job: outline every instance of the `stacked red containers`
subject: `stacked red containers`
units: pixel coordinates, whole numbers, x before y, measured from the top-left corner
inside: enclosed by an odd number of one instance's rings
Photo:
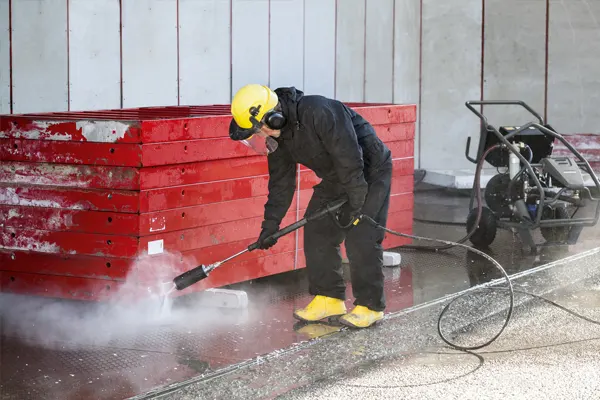
[[[107,299],[118,290],[140,257],[155,257],[159,263],[164,254],[187,263],[173,267],[173,277],[194,263],[208,264],[225,258],[245,248],[257,239],[268,190],[267,160],[228,138],[229,105],[194,107],[181,106],[99,111],[0,116],[0,221],[3,227],[0,242],[0,290],[4,292],[92,300]],[[394,159],[393,192],[388,227],[408,233],[412,232],[413,180],[413,156],[416,107],[412,105],[377,105],[349,104],[374,124],[379,135],[392,150]],[[304,267],[302,229],[283,238],[271,250],[248,253],[214,271],[209,278],[187,289],[183,293],[240,282]],[[312,186],[319,181],[313,172],[299,167],[296,195],[282,226],[301,218],[312,193]],[[386,237],[385,248],[395,247],[405,242],[402,238]]]

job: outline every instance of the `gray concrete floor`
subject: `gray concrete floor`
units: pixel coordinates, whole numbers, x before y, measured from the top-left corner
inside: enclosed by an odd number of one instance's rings
[[[502,398],[535,399],[594,399],[600,391],[599,367],[600,326],[580,319],[527,295],[516,293],[515,300],[517,307],[507,328],[499,338],[488,347],[470,352],[458,351],[445,345],[438,336],[436,325],[441,309],[449,300],[432,301],[419,308],[390,315],[379,326],[359,331],[346,330],[322,337],[303,347],[271,357],[209,380],[192,382],[171,392],[163,392],[158,398],[181,399],[362,399],[381,398],[420,399],[489,399]],[[590,318],[600,320],[600,251],[595,251],[516,276],[513,281],[515,289],[543,296]],[[459,345],[472,346],[486,342],[498,332],[506,316],[507,296],[505,291],[492,291],[473,288],[449,309],[448,316],[443,319],[442,332]]]
[[[509,328],[499,340],[487,348],[472,352],[464,352],[441,347],[430,348],[426,351],[400,355],[391,360],[354,371],[332,383],[317,384],[304,389],[298,393],[291,393],[280,398],[295,400],[324,399],[511,399],[598,399],[600,391],[600,326],[575,317],[553,306],[535,302],[527,308],[518,310]],[[593,287],[582,286],[561,292],[560,302],[589,317],[600,321],[600,284]]]

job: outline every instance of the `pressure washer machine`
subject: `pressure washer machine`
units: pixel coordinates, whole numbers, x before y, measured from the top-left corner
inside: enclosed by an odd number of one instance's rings
[[[468,240],[476,247],[487,247],[495,240],[497,228],[513,230],[520,236],[524,244],[535,252],[537,248],[532,232],[539,228],[546,244],[557,244],[568,245],[576,243],[584,227],[596,226],[600,213],[600,199],[593,197],[600,192],[600,183],[589,163],[565,138],[554,129],[535,111],[523,101],[468,101],[465,106],[481,119],[480,139],[476,159],[469,155],[471,136],[466,140],[466,158],[482,168],[484,164],[479,162],[482,157],[499,172],[488,181],[484,192],[485,206],[473,207],[476,196],[481,201],[481,195],[478,190],[472,190],[466,229],[471,235]],[[522,106],[538,120],[521,126],[501,126],[497,128],[488,123],[488,119],[473,106],[501,105]],[[571,152],[572,156],[552,156],[555,140],[559,141]],[[576,214],[593,202],[597,204],[593,216],[575,218]],[[481,171],[476,172],[474,180],[479,180]],[[474,184],[474,188],[481,187]]]

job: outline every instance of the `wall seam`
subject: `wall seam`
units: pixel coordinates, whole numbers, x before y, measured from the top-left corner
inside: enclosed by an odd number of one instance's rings
[[[482,0],[482,16],[481,39],[481,64],[480,87],[480,100],[483,101],[485,97],[484,95],[485,77],[485,19],[485,0]],[[481,107],[481,112],[483,112],[483,104]]]
[[[300,220],[300,212],[301,190],[301,169],[299,164],[296,164],[297,172],[297,184],[296,191],[297,189],[296,200],[296,221]],[[294,260],[294,270],[298,269],[297,268],[299,252],[299,230],[295,230],[295,235]]]
[[[395,41],[396,33],[396,0],[393,0],[392,7],[392,19],[393,23],[392,32],[392,81],[391,79],[392,85],[392,93],[391,100],[392,104],[395,104],[395,65],[396,45]]]
[[[176,34],[177,50],[176,48],[177,54],[177,105],[179,106],[181,103],[180,79],[180,1],[178,0],[176,2]]]
[[[271,82],[271,0],[268,0],[268,64],[267,68],[268,72],[268,77],[267,84],[270,88]]]
[[[420,26],[419,39],[419,88],[418,109],[417,111],[418,117],[418,164],[417,166],[420,170],[422,161],[422,137],[423,139],[422,130],[422,107],[423,77],[423,10],[423,0],[420,0],[420,9],[419,22]]]
[[[124,96],[123,73],[123,0],[119,0],[119,11],[120,15],[119,20],[120,24],[119,29],[120,55],[120,108],[124,108]]]
[[[230,102],[233,97],[233,0],[229,0],[230,12],[229,25],[229,37],[230,41],[229,46],[230,66],[230,79],[229,77],[230,85]]]
[[[550,20],[550,0],[546,0],[546,21],[545,44],[545,73],[544,96],[544,119],[547,123],[548,115],[548,100],[549,78],[549,42]]]
[[[70,0],[66,0],[66,34],[67,56],[67,111],[70,111],[71,100],[70,95],[71,95],[70,90],[70,83],[71,85],[70,78]]]
[[[303,0],[303,17],[302,34],[303,38],[302,39],[303,49],[302,56],[303,54],[302,68],[303,66],[302,81],[302,88],[305,92],[306,90],[306,85],[305,80],[306,76],[305,72],[306,68],[306,35],[305,37],[306,29],[306,0]]]
[[[8,10],[9,16],[8,14],[9,22],[8,20],[9,38],[9,104],[9,111],[11,115],[14,111],[13,104],[14,100],[13,95],[13,51],[12,44],[13,40],[12,35],[13,37],[12,18],[12,0],[8,0]]]
[[[337,98],[337,54],[338,32],[338,0],[335,0],[335,22],[334,24],[335,28],[334,35],[334,89],[333,96],[336,100]]]
[[[367,4],[367,0],[364,0],[364,32],[363,55],[363,102],[366,103],[367,101],[367,8],[368,10]]]

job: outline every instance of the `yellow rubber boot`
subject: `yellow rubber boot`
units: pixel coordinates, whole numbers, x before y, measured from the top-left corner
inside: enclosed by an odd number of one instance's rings
[[[339,321],[344,325],[354,328],[365,328],[369,327],[379,320],[383,319],[384,313],[371,310],[369,308],[362,306],[356,306],[351,312],[341,317]]]
[[[344,300],[318,295],[304,308],[297,310],[293,314],[296,319],[306,322],[313,322],[320,321],[326,318],[333,317],[337,317],[346,314],[346,308]]]

